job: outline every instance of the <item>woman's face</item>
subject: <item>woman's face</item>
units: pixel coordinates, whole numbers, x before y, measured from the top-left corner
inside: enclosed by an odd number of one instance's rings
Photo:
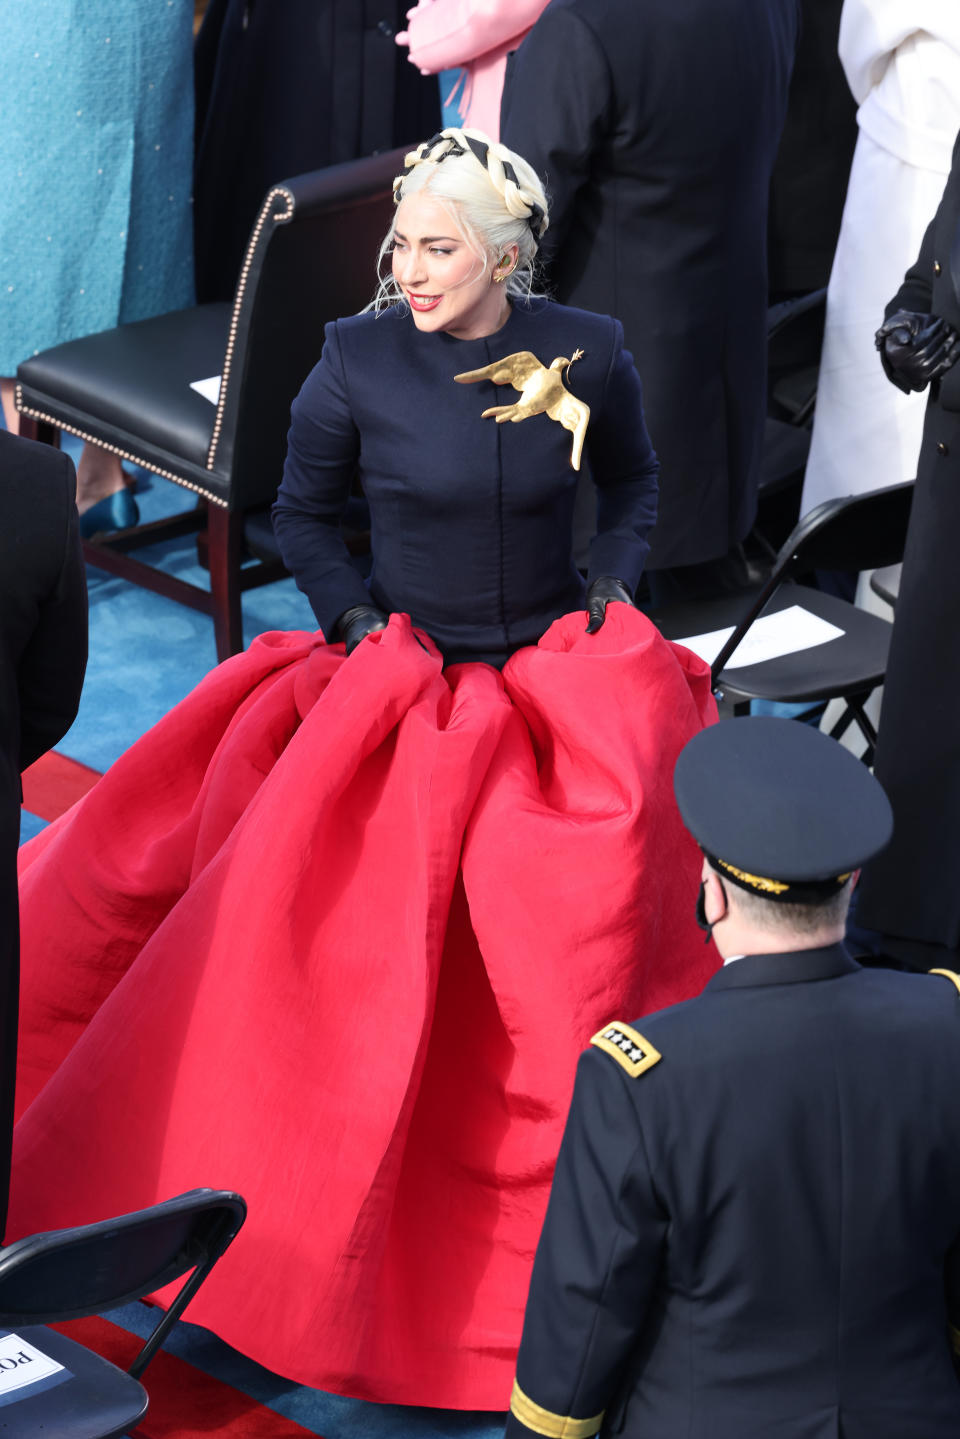
[[[409,303],[417,329],[429,332],[445,332],[459,339],[477,339],[493,333],[505,323],[510,309],[502,284],[494,282],[495,270],[484,263],[462,238],[447,206],[422,191],[403,199],[396,212],[392,256],[392,273]],[[507,251],[508,269],[516,262],[516,246]]]

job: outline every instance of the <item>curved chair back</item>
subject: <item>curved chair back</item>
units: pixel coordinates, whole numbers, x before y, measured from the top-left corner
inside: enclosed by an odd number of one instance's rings
[[[207,462],[212,488],[228,500],[230,508],[243,510],[272,501],[282,469],[291,402],[321,353],[324,323],[360,311],[376,289],[375,262],[379,245],[392,220],[392,179],[402,169],[405,150],[398,150],[303,175],[274,186],[267,195],[249,241],[232,311],[219,400]]]
[[[755,620],[784,581],[820,570],[860,571],[882,567],[902,561],[916,482],[910,481],[861,494],[827,500],[803,516],[780,550],[769,577],[714,660],[711,669],[711,685],[716,688],[720,674]]]
[[[140,1373],[206,1276],[238,1232],[246,1217],[246,1203],[238,1193],[198,1188],[141,1211],[76,1228],[32,1234],[0,1250],[0,1326],[44,1325],[95,1314],[145,1296],[193,1270],[129,1372]]]

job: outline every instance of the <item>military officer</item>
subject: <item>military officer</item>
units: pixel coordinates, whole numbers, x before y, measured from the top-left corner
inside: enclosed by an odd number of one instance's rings
[[[960,670],[954,658],[960,584],[956,539],[960,516],[960,138],[959,134],[941,204],[926,232],[919,255],[890,304],[878,335],[881,361],[889,379],[903,390],[929,393],[880,718],[876,771],[891,798],[897,828],[890,849],[866,868],[856,907],[857,924],[882,936],[875,947],[913,968],[960,967],[960,888],[956,881],[960,860],[960,763],[956,742],[957,708],[960,703]]]
[[[506,1434],[585,1439],[598,1433],[641,1439],[946,1439],[960,1434],[960,1390],[952,1364],[951,1331],[960,1316],[960,976],[861,968],[842,943],[847,905],[858,867],[891,838],[891,808],[878,782],[848,752],[817,730],[776,718],[731,719],[697,735],[679,756],[674,785],[682,817],[705,853],[698,910],[725,963],[699,997],[632,1023],[611,1019],[583,1054],[532,1279]]]

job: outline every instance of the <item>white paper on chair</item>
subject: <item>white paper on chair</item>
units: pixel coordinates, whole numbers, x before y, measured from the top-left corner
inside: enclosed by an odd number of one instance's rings
[[[798,605],[756,619],[724,668],[728,670],[761,663],[819,645],[842,636],[844,631]],[[711,666],[734,630],[733,626],[677,640]]]
[[[194,390],[204,398],[214,405],[218,405],[222,377],[218,374],[210,378],[196,381],[190,383],[190,388]]]
[[[4,1403],[6,1396],[31,1385],[50,1380],[54,1376],[71,1377],[64,1366],[13,1332],[0,1333],[0,1406]]]

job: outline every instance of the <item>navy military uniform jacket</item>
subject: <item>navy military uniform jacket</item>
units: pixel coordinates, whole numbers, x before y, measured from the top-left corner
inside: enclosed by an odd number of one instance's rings
[[[958,362],[930,388],[914,497],[883,697],[875,770],[893,805],[895,824],[892,844],[866,866],[857,898],[857,923],[883,933],[951,949],[960,949],[960,888],[955,881],[960,865],[960,773],[955,736],[960,694],[960,672],[954,658],[960,585],[956,540],[960,527],[960,366]],[[942,202],[924,237],[918,258],[885,310],[888,317],[899,309],[938,315],[960,333],[960,141],[958,137]],[[922,968],[936,961],[920,957]]]
[[[611,1025],[582,1058],[532,1280],[507,1433],[582,1439],[599,1431],[637,1439],[954,1439],[960,1431],[960,1391],[952,1361],[948,1324],[960,1315],[960,994],[949,978],[862,969],[840,945],[792,954],[747,956],[718,971],[699,997],[628,1026]]]
[[[285,562],[308,597],[326,638],[335,637],[336,620],[346,609],[372,600],[387,612],[403,611],[431,635],[448,660],[477,659],[500,663],[519,646],[534,643],[558,616],[584,605],[584,584],[572,561],[572,524],[577,475],[570,462],[572,434],[543,413],[513,424],[480,418],[485,408],[517,402],[518,391],[486,381],[458,384],[453,375],[481,368],[516,352],[530,351],[547,367],[556,358],[584,351],[565,377],[568,388],[591,408],[584,450],[598,490],[598,532],[591,548],[589,577],[616,575],[633,588],[639,581],[656,512],[657,462],[644,426],[639,378],[614,319],[535,300],[514,306],[506,323],[495,335],[472,341],[417,330],[411,315],[398,308],[328,324],[323,354],[294,403],[285,470],[274,511],[274,525]],[[373,565],[368,589],[351,563],[338,527],[351,484],[358,472],[371,509]]]

